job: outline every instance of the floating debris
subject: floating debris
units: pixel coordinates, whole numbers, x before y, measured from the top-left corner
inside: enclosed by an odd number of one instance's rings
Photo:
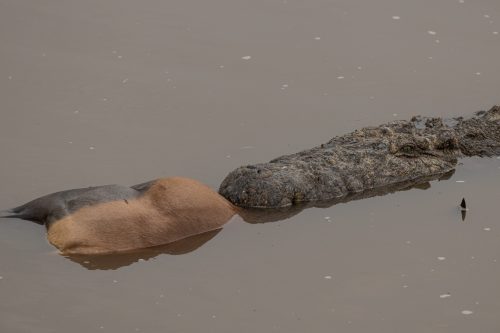
[[[444,257],[440,256],[442,257],[438,257],[436,258],[440,261],[442,261],[446,260],[446,257]]]
[[[481,74],[481,72],[476,72],[475,75],[480,76]]]
[[[467,210],[465,198],[463,198],[460,204],[461,209],[463,210]]]
[[[90,146],[89,149],[90,150],[95,150],[95,147],[94,146]]]
[[[399,16],[392,16],[392,19],[395,20],[399,20],[402,18]]]
[[[456,183],[465,183],[465,181],[463,180],[457,180]]]
[[[122,80],[123,85],[124,84],[128,82],[129,80],[130,79],[126,78]]]
[[[251,56],[244,56],[240,59],[246,60],[250,60],[251,58]]]
[[[117,283],[118,281],[117,280],[113,280],[113,283]]]
[[[316,37],[313,39],[318,40],[322,39],[320,38],[322,37]]]
[[[491,231],[491,228],[487,227],[483,228],[484,231]]]
[[[74,114],[78,114],[80,111],[79,110],[75,110],[74,113]]]
[[[362,70],[363,69],[362,66],[358,66],[357,68],[358,70]]]
[[[12,76],[8,76],[8,80],[12,80],[13,77]]]
[[[332,278],[332,276],[331,275],[328,275],[324,276],[324,279],[329,280],[333,279]]]
[[[494,36],[495,35],[498,35],[500,33],[497,31],[493,31]]]
[[[439,296],[442,300],[443,299],[451,297],[451,294],[450,293],[444,293],[446,294],[442,294]]]
[[[437,33],[437,32],[430,30],[426,32],[431,35],[436,35]]]
[[[346,78],[343,76],[337,76],[337,80],[338,78],[340,80]]]
[[[469,315],[473,314],[473,311],[469,310],[464,310],[460,312],[464,315]]]

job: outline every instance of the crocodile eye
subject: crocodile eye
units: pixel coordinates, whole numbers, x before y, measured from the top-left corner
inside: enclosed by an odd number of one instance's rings
[[[414,146],[410,145],[407,144],[407,145],[402,146],[399,151],[402,153],[406,154],[410,154],[414,152],[415,148]]]
[[[420,151],[422,151],[414,144],[405,144],[399,148],[396,154],[398,156],[413,157],[417,156]]]

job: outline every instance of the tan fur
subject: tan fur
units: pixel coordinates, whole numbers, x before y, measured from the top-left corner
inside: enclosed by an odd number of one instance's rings
[[[175,177],[157,180],[143,196],[135,200],[109,202],[82,208],[58,221],[54,222],[48,229],[48,240],[62,252],[70,254],[88,254],[107,253],[149,247],[169,243],[187,237],[219,228],[229,221],[238,209],[204,184],[191,179]]]

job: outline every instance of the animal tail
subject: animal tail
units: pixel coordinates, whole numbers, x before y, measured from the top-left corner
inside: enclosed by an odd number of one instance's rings
[[[28,219],[28,220],[33,218],[32,214],[30,214],[30,210],[28,204],[24,204],[26,205],[19,206],[11,209],[1,210],[0,211],[0,218],[15,218]]]
[[[0,218],[16,217],[15,216],[16,212],[15,214],[12,210],[13,209],[8,209],[6,210],[0,210]]]

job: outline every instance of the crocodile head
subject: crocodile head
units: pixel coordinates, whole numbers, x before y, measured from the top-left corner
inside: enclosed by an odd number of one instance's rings
[[[229,174],[221,185],[219,192],[229,200],[239,206],[272,208],[287,206],[300,202],[321,201],[344,197],[350,194],[381,188],[399,183],[415,181],[415,185],[422,178],[445,173],[453,169],[460,154],[459,137],[454,128],[455,123],[443,123],[442,118],[431,118],[415,117],[410,121],[396,121],[377,127],[364,128],[343,136],[335,137],[325,144],[299,153],[283,156],[266,163],[240,167]]]

